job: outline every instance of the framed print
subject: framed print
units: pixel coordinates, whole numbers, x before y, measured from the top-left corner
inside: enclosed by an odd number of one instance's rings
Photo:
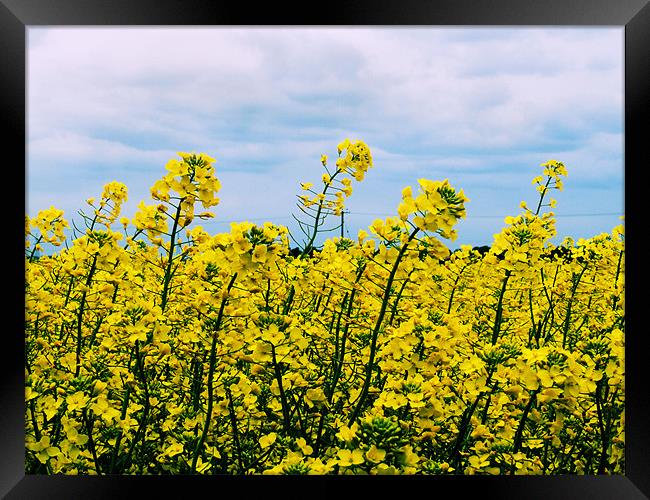
[[[650,11],[647,1],[422,1],[324,4],[304,11],[282,6],[257,7],[202,1],[2,0],[2,107],[8,126],[6,163],[10,200],[24,192],[25,217],[8,208],[8,258],[24,263],[5,268],[8,325],[3,353],[1,493],[8,498],[114,498],[226,491],[299,498],[337,494],[476,494],[493,498],[649,498],[648,424],[650,420],[639,294],[624,293],[640,286],[641,208],[634,189],[645,158],[644,123],[648,122]]]

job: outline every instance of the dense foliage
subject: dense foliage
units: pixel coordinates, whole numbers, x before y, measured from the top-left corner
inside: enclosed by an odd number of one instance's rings
[[[543,175],[532,180],[539,192],[535,211],[522,202],[520,215],[509,217],[487,253],[464,246],[451,253],[442,240],[455,238],[454,224],[465,215],[466,196],[446,182],[419,179],[417,189],[405,188],[395,217],[376,221],[354,241],[335,237],[315,246],[324,223],[341,213],[354,181],[362,181],[373,161],[365,143],[343,141],[334,168],[323,155],[322,189],[303,183],[297,219],[307,239],[291,254],[288,229],[274,225],[233,224],[229,233],[211,235],[190,223],[213,215],[196,211],[217,205],[219,185],[210,156],[184,153],[167,164],[167,174],[150,188],[154,204],[141,203],[133,219],[120,218],[120,207],[127,198],[126,185],[107,183],[99,201],[88,199],[89,213],[81,212],[86,227],[66,240],[63,212],[52,208],[26,220],[26,469],[28,473],[97,474],[283,474],[495,474],[624,473],[624,242],[622,226],[591,239],[551,244],[555,223],[548,194],[561,186],[566,167],[556,160],[544,164]],[[40,255],[43,242],[62,248],[51,255]]]

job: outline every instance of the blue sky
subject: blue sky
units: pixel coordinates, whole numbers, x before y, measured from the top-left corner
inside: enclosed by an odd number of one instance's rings
[[[558,236],[589,237],[613,229],[624,209],[623,132],[623,28],[472,28],[436,27],[382,28],[210,27],[200,28],[28,27],[28,146],[26,211],[30,216],[54,204],[72,219],[87,197],[99,197],[104,184],[115,179],[129,186],[129,200],[122,213],[131,217],[140,199],[149,200],[149,187],[163,174],[165,163],[179,151],[204,152],[217,159],[216,171],[222,185],[215,219],[200,224],[211,233],[226,231],[231,220],[270,221],[296,229],[291,220],[301,181],[320,181],[320,154],[335,158],[337,143],[346,138],[364,140],[372,151],[375,164],[347,201],[346,229],[352,237],[378,217],[395,214],[404,185],[416,186],[418,178],[447,179],[468,196],[467,219],[457,226],[459,238],[448,246],[491,244],[505,217],[519,212],[519,201],[536,201],[531,179],[542,172],[540,164],[552,158],[565,162],[569,173],[563,192],[555,192]]]

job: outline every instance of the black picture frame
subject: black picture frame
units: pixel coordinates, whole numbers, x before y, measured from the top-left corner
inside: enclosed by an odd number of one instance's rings
[[[5,192],[17,197],[26,192],[25,169],[26,151],[26,28],[43,25],[228,25],[255,26],[260,25],[303,26],[342,25],[567,26],[619,26],[625,29],[625,172],[633,178],[625,181],[626,243],[627,274],[625,286],[641,291],[644,277],[641,259],[643,196],[634,196],[638,172],[648,167],[643,124],[650,122],[650,0],[426,0],[325,2],[318,4],[265,3],[253,4],[206,0],[0,0],[1,110],[8,131],[3,135],[4,175],[10,177]],[[7,293],[3,302],[3,344],[0,350],[2,373],[0,380],[0,494],[9,499],[49,499],[139,497],[176,497],[180,495],[301,498],[350,494],[388,498],[395,495],[474,496],[478,498],[567,499],[641,499],[650,497],[650,372],[644,362],[644,325],[641,320],[642,294],[626,294],[626,472],[624,476],[402,477],[209,477],[189,476],[155,477],[121,476],[85,477],[24,475],[24,374],[23,361],[24,339],[19,326],[24,324],[24,302],[19,291],[24,282],[23,248],[24,220],[17,203],[6,203],[4,223],[10,232],[2,247],[12,263],[2,267]]]

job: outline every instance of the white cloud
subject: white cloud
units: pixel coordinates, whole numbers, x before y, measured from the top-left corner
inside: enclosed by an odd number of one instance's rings
[[[149,150],[132,147],[117,141],[94,138],[68,131],[56,131],[51,134],[34,140],[30,144],[30,154],[42,161],[51,158],[64,158],[69,161],[90,160],[96,163],[107,164],[116,164],[126,162],[148,162],[166,160],[170,155],[174,155],[175,151],[167,150]]]
[[[299,180],[319,179],[318,160],[321,153],[334,155],[337,142],[347,136],[365,140],[374,152],[376,167],[353,195],[368,208],[373,202],[391,212],[402,186],[426,174],[454,177],[470,186],[489,185],[501,168],[503,192],[492,200],[520,198],[521,180],[552,154],[565,162],[576,185],[612,182],[622,179],[623,30],[554,28],[501,29],[419,28],[28,28],[28,137],[30,208],[55,198],[71,204],[72,194],[124,173],[133,193],[146,196],[149,185],[162,173],[163,164],[179,150],[202,150],[216,157],[224,186],[221,209],[228,215],[239,210],[251,217],[288,209]]]

